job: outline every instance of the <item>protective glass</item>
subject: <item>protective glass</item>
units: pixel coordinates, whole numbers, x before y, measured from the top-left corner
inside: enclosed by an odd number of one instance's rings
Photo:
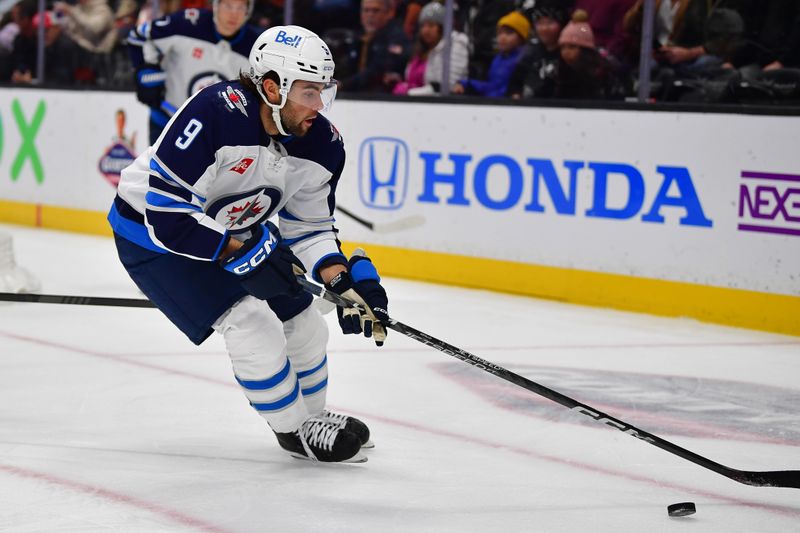
[[[314,82],[299,80],[295,80],[287,96],[287,100],[291,100],[293,103],[301,105],[312,110],[324,113],[330,111],[336,96],[337,84],[335,79],[328,83]]]

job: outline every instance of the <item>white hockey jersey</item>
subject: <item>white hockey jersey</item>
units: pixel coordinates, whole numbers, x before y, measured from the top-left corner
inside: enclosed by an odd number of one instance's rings
[[[319,265],[345,261],[333,225],[336,186],[344,165],[345,155],[342,139],[332,124],[320,114],[304,137],[271,138],[264,130],[259,114],[260,99],[237,82],[229,81],[209,86],[187,101],[170,122],[155,145],[140,155],[133,164],[122,171],[116,198],[108,219],[117,234],[147,249],[178,254],[197,260],[217,260],[229,234],[249,234],[250,228],[277,214],[282,237],[316,280]]]
[[[147,22],[131,30],[128,39],[129,48],[134,68],[138,68],[143,63],[159,65],[165,73],[165,101],[175,109],[181,106],[186,99],[200,90],[220,81],[238,78],[240,70],[247,71],[249,67],[248,59],[249,53],[259,34],[258,30],[245,24],[236,35],[226,39],[217,32],[213,20],[213,15],[210,10],[186,9],[161,18],[152,22]]]

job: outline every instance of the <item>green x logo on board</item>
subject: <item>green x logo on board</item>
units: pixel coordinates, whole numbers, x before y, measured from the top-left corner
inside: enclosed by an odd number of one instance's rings
[[[33,170],[36,182],[40,185],[44,180],[44,173],[40,158],[34,142],[36,136],[44,118],[46,106],[42,99],[37,106],[32,119],[30,123],[27,123],[23,114],[22,108],[18,99],[14,99],[12,103],[12,112],[17,124],[21,138],[21,145],[14,161],[11,167],[11,177],[12,181],[16,181],[20,174],[25,161],[29,159]]]

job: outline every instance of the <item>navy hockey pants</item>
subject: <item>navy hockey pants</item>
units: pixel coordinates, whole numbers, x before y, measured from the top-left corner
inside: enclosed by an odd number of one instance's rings
[[[226,271],[214,262],[194,260],[177,254],[152,252],[116,234],[115,241],[120,260],[130,276],[142,292],[194,343],[199,345],[213,333],[212,326],[232,305],[248,294],[241,286],[236,275]],[[281,321],[285,322],[296,316],[312,303],[311,294],[304,293],[296,297],[279,296],[266,301]]]

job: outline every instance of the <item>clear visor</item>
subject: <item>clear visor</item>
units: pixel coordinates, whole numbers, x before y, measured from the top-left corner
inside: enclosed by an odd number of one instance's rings
[[[287,100],[316,112],[329,112],[336,97],[337,84],[335,79],[328,83],[314,82],[302,80],[295,80],[287,96]]]

